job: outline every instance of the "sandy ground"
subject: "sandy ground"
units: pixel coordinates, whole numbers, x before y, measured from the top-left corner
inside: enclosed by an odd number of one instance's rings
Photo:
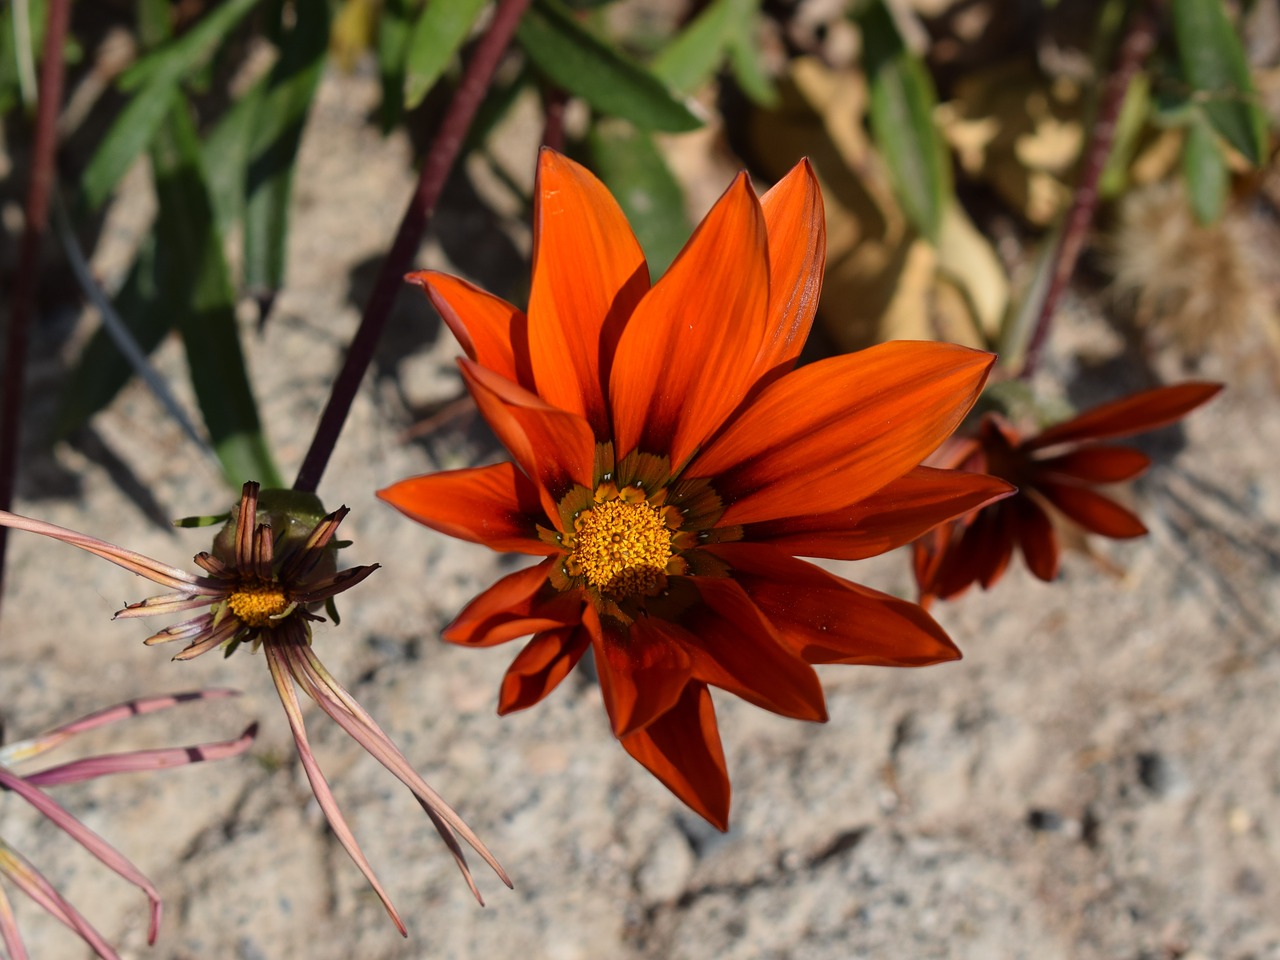
[[[68,546],[16,534],[0,630],[0,711],[11,739],[127,697],[206,686],[236,686],[244,697],[136,721],[84,744],[104,750],[231,737],[255,717],[263,728],[251,755],[230,762],[59,788],[57,798],[135,860],[166,895],[166,921],[155,949],[146,950],[144,899],[11,797],[0,797],[0,836],[29,855],[128,957],[345,958],[849,958],[1280,958],[1280,666],[1275,625],[1280,614],[1280,417],[1266,385],[1237,387],[1150,446],[1161,464],[1133,495],[1153,534],[1140,542],[1097,546],[1122,577],[1076,554],[1052,587],[1015,570],[991,595],[974,594],[938,612],[967,655],[963,662],[920,671],[822,668],[832,719],[822,727],[784,720],[721,695],[717,701],[735,793],[731,832],[722,836],[690,814],[613,742],[594,684],[576,677],[535,710],[502,720],[493,713],[498,684],[515,648],[468,652],[442,644],[437,633],[467,599],[519,562],[418,528],[374,499],[375,489],[401,477],[499,456],[474,416],[458,414],[424,440],[404,442],[402,431],[458,394],[454,345],[416,298],[405,297],[319,491],[329,505],[348,504],[349,560],[385,566],[342,602],[343,626],[318,629],[315,649],[497,853],[517,883],[515,892],[478,870],[488,907],[478,908],[408,792],[313,708],[307,713],[319,756],[358,837],[411,928],[403,942],[326,826],[306,782],[262,659],[244,652],[179,665],[140,643],[146,626],[109,619],[122,602],[151,594],[150,585]],[[303,152],[288,285],[263,336],[246,331],[254,380],[285,475],[297,467],[378,257],[408,197],[407,144],[368,129],[369,82],[329,77]],[[79,446],[41,451],[37,436],[63,371],[56,347],[75,318],[54,318],[33,367],[32,445],[21,480],[19,510],[103,536],[181,566],[206,543],[199,531],[171,532],[156,520],[225,508],[229,493],[140,387],[129,387]],[[469,212],[460,183],[421,262],[509,283],[528,229]],[[1149,385],[1125,362],[1096,366],[1124,347],[1105,324],[1077,308],[1055,336],[1051,370],[1087,402]],[[87,951],[30,904],[19,902],[20,920],[35,958],[78,957]],[[880,588],[909,593],[906,557],[902,553],[841,571]],[[114,212],[108,231],[123,245],[145,219],[145,199]],[[182,383],[181,351],[168,343],[158,362]],[[98,267],[112,280],[109,247]]]

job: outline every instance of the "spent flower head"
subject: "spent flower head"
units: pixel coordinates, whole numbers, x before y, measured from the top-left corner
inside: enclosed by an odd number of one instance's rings
[[[514,462],[411,478],[379,494],[411,518],[452,536],[542,558],[534,565],[502,579],[470,603],[443,633],[453,643],[485,647],[533,634],[508,671],[499,696],[500,713],[532,706],[558,685],[590,648],[613,731],[627,751],[696,812],[725,830],[731,792],[709,687],[713,685],[786,717],[826,720],[823,691],[811,663],[919,666],[959,657],[948,636],[919,607],[836,577],[795,555],[857,560],[909,542],[936,524],[1010,492],[1000,480],[918,466],[964,418],[986,379],[992,356],[944,343],[892,343],[793,370],[817,306],[826,254],[822,198],[811,167],[803,162],[759,200],[742,174],[715,205],[666,274],[652,286],[642,251],[614,198],[588,170],[550,150],[542,151],[535,194],[533,278],[527,313],[457,278],[429,271],[414,275],[467,353],[459,362],[467,388]]]
[[[333,831],[379,897],[402,936],[408,931],[352,834],[310,748],[295,684],[364,748],[408,787],[447,845],[474,896],[483,903],[457,838],[470,844],[509,887],[512,883],[493,855],[453,809],[422,779],[387,734],[325,667],[312,650],[312,623],[325,620],[311,609],[362,581],[378,568],[376,564],[336,570],[334,536],[348,510],[345,506],[323,516],[313,495],[269,490],[267,502],[260,502],[259,483],[248,482],[210,551],[194,557],[204,575],[194,575],[106,542],[44,522],[0,511],[0,525],[42,534],[84,549],[176,591],[125,606],[115,617],[132,618],[203,610],[195,616],[152,634],[145,643],[186,642],[174,659],[187,660],[220,647],[231,653],[243,642],[262,650],[289,723],[307,777]]]
[[[11,792],[22,798],[114,872],[143,891],[150,904],[148,943],[154,943],[161,918],[161,899],[155,887],[131,862],[44,792],[45,787],[87,780],[116,773],[151,770],[234,756],[249,748],[258,726],[252,723],[237,739],[191,746],[141,750],[90,757],[23,774],[14,768],[82,733],[116,721],[161,710],[183,703],[234,696],[236,691],[213,689],[195,692],[136,699],[101,710],[33,738],[0,746],[0,792]],[[0,837],[0,874],[87,943],[103,960],[118,960],[115,950],[76,908],[60,894],[29,860]],[[27,956],[8,897],[0,884],[0,942],[10,960],[26,960]]]
[[[1093,487],[1131,480],[1143,474],[1151,465],[1150,457],[1135,448],[1102,442],[1147,432],[1176,422],[1222,390],[1221,383],[1191,382],[1144,391],[1100,406],[1036,433],[1024,434],[997,412],[984,415],[974,436],[953,438],[931,461],[935,465],[1000,477],[1019,488],[1015,495],[970,512],[925,534],[913,546],[913,565],[922,603],[956,597],[975,582],[987,590],[1002,577],[1018,547],[1033,575],[1047,583],[1057,576],[1061,554],[1053,516],[1073,523],[1088,532],[1115,539],[1144,536],[1148,529],[1136,515]]]

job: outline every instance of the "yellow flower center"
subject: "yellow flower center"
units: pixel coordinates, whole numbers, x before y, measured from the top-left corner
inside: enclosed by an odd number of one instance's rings
[[[641,594],[652,595],[660,588],[672,553],[672,533],[661,510],[642,499],[638,502],[613,499],[595,505],[578,516],[574,524],[574,543],[565,567],[571,575],[584,577],[590,585],[618,600]]]
[[[227,602],[231,612],[246,625],[258,628],[275,626],[280,622],[277,618],[288,610],[290,604],[281,585],[275,582],[258,581],[244,584],[228,598]]]

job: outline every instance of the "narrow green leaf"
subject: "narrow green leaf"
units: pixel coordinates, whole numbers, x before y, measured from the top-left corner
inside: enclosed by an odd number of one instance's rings
[[[378,20],[377,55],[382,94],[378,113],[382,131],[386,133],[398,124],[404,110],[404,73],[411,27],[408,0],[385,0]]]
[[[626,119],[643,129],[682,132],[698,128],[702,124],[655,76],[588,31],[556,0],[537,0],[522,18],[516,38],[538,70],[557,85],[582,98],[601,113]]]
[[[668,267],[689,237],[691,229],[685,210],[683,190],[669,169],[649,134],[622,120],[607,118],[594,123],[587,137],[592,165],[624,211],[644,251],[654,280]]]
[[[81,181],[83,200],[90,210],[96,210],[109,196],[134,161],[149,145],[169,109],[177,88],[177,83],[159,80],[148,85],[129,102],[108,131],[84,170]]]
[[[735,10],[732,20],[734,29],[729,46],[729,58],[735,80],[749,99],[758,105],[767,108],[775,105],[778,101],[778,94],[772,79],[762,68],[756,38],[759,0],[734,0]]]
[[[283,285],[293,172],[303,127],[322,73],[327,51],[330,23],[328,0],[299,0],[294,5],[294,24],[281,41],[281,55],[271,70],[256,109],[250,139],[246,173],[244,223],[244,283],[261,301],[271,297]]]
[[[205,170],[214,214],[219,231],[225,238],[234,225],[240,222],[244,212],[246,172],[257,113],[267,90],[268,76],[263,76],[238,98],[218,120],[202,144],[202,164]]]
[[[270,487],[283,485],[267,449],[248,379],[237,331],[232,286],[201,163],[198,139],[185,100],[177,97],[150,150],[160,213],[157,223],[158,243],[173,256],[177,274],[184,282],[182,309],[176,312],[176,321],[183,338],[197,399],[228,483],[234,488],[253,478]]]
[[[1200,224],[1209,225],[1219,221],[1225,208],[1229,187],[1229,173],[1222,148],[1206,118],[1198,118],[1188,126],[1181,159],[1184,177],[1192,210]]]
[[[124,74],[119,83],[121,89],[138,91],[114,122],[85,168],[81,181],[84,202],[91,211],[101,206],[134,161],[150,144],[182,79],[202,67],[213,54],[227,33],[259,0],[227,0],[183,36],[157,49]],[[158,20],[147,29],[154,34],[164,27]],[[160,15],[153,13],[147,23]]]
[[[1265,158],[1266,142],[1266,118],[1260,106],[1257,92],[1252,83],[1242,46],[1229,20],[1222,0],[1173,0],[1171,11],[1179,60],[1184,74],[1212,127],[1254,166],[1260,166]]]
[[[672,39],[657,56],[651,66],[652,72],[673,90],[682,94],[691,94],[708,81],[722,63],[733,29],[731,20],[734,8],[734,0],[714,0],[681,32]]]
[[[416,107],[439,78],[457,53],[488,0],[429,0],[414,26],[410,36],[404,68],[404,103],[407,110]]]
[[[1116,121],[1116,130],[1112,148],[1099,178],[1099,194],[1105,198],[1113,198],[1121,194],[1129,185],[1129,169],[1137,150],[1141,135],[1153,110],[1149,76],[1145,73],[1138,73],[1130,83]]]
[[[224,0],[181,36],[149,53],[121,75],[118,85],[121,90],[127,92],[138,89],[162,77],[171,82],[182,78],[205,66],[229,33],[260,0]]]
[[[876,0],[859,21],[862,31],[865,67],[870,85],[869,117],[877,146],[883,155],[902,208],[918,231],[936,245],[946,205],[953,201],[949,157],[931,116],[937,100],[932,80],[921,60],[905,47],[883,2]]]

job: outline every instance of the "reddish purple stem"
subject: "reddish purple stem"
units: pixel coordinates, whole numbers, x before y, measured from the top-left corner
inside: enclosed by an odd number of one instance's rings
[[[13,284],[0,407],[0,509],[7,509],[12,505],[19,448],[30,323],[35,310],[41,242],[47,225],[57,142],[56,123],[61,102],[64,77],[63,47],[68,28],[70,0],[50,0],[37,94],[37,113],[31,162],[31,176],[26,197],[25,220],[17,269]],[[8,531],[0,526],[0,588],[3,584]]]
[[[1060,298],[1076,266],[1097,206],[1099,181],[1113,145],[1118,117],[1132,79],[1149,55],[1156,42],[1156,11],[1158,0],[1138,5],[1132,13],[1128,29],[1117,53],[1115,66],[1108,77],[1081,169],[1079,180],[1055,257],[1054,272],[1040,308],[1033,334],[1027,347],[1020,377],[1028,380],[1036,369]]]
[[[335,381],[312,442],[293,485],[295,490],[312,492],[316,490],[360,384],[367,369],[423,235],[433,215],[447,179],[496,68],[531,0],[499,0],[492,22],[478,44],[426,157],[414,196],[405,213],[396,236],[383,264],[342,368]]]

